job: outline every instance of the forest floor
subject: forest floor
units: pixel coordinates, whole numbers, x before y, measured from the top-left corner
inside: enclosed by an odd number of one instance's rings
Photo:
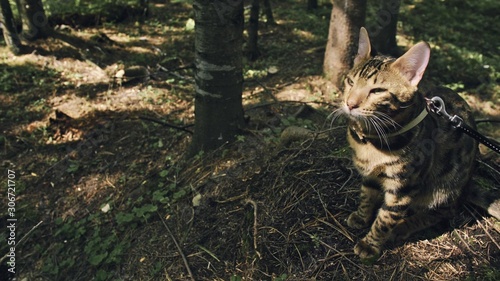
[[[500,280],[500,235],[498,222],[471,206],[465,204],[455,219],[414,236],[407,243],[391,245],[373,265],[362,264],[352,251],[355,243],[365,232],[348,228],[345,221],[349,213],[355,210],[360,179],[352,165],[342,122],[332,123],[328,116],[337,106],[340,96],[333,86],[321,76],[331,6],[323,1],[316,11],[305,11],[305,1],[276,1],[274,9],[277,25],[267,25],[262,17],[260,35],[261,56],[256,62],[245,61],[244,108],[249,123],[238,140],[213,152],[186,159],[184,153],[189,144],[194,120],[193,85],[194,32],[191,26],[192,8],[184,3],[168,4],[152,1],[149,18],[143,24],[132,20],[89,27],[73,22],[58,26],[56,37],[31,43],[32,53],[13,57],[4,46],[0,48],[0,140],[4,183],[9,175],[15,175],[16,261],[17,280],[389,280]],[[478,119],[500,119],[500,80],[499,37],[497,25],[499,4],[494,1],[403,1],[397,40],[403,49],[420,40],[428,40],[434,50],[427,75],[458,91],[469,102]],[[500,158],[484,149],[474,178],[484,184],[500,187]],[[478,130],[493,138],[500,139],[499,123],[481,122]],[[287,127],[304,127],[314,132],[304,139],[287,138]],[[7,196],[2,195],[1,228],[7,228]],[[134,79],[122,79],[131,70],[141,74]],[[1,256],[8,252],[7,243],[0,243]],[[371,7],[368,23],[377,19]],[[0,266],[3,275],[6,265],[4,259]],[[277,68],[277,73],[270,74],[269,67]],[[5,241],[7,232],[2,232],[1,240]]]

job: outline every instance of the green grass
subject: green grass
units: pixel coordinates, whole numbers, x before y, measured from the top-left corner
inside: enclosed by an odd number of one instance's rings
[[[125,6],[132,5],[138,5],[139,1],[137,0],[104,0],[100,1],[86,0],[66,0],[62,1],[54,0],[42,0],[45,10],[48,15],[55,14],[69,14],[74,13],[87,14],[104,12],[106,8],[112,5],[121,5]]]
[[[445,1],[404,1],[400,18],[403,31],[406,35],[413,37],[415,41],[425,40],[433,46],[431,61],[428,70],[428,75],[443,83],[447,84],[456,90],[464,90],[480,88],[481,93],[492,94],[500,80],[500,40],[498,11],[500,10],[500,2],[491,0],[476,1],[472,0],[449,0]]]

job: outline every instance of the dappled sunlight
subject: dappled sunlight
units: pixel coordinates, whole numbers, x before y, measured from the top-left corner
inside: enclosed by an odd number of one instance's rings
[[[113,196],[113,193],[120,193],[119,189],[124,187],[119,185],[118,186],[119,177],[124,175],[118,173],[114,175],[102,174],[91,174],[81,177],[76,184],[66,189],[64,196],[71,199],[69,200],[61,200],[60,203],[63,206],[58,206],[59,211],[61,211],[60,217],[64,220],[66,220],[70,217],[77,218],[82,215],[81,211],[86,209],[90,213],[95,213],[101,211],[99,205],[91,203],[96,200],[102,201],[101,198],[105,197],[112,198],[118,195]]]
[[[481,96],[472,94],[464,94],[463,96],[468,103],[472,108],[473,110],[477,112],[479,116],[483,116],[496,118],[496,119],[500,118],[500,105],[499,100],[483,99]]]
[[[293,34],[297,35],[297,36],[303,40],[313,41],[314,40],[318,40],[318,36],[309,31],[301,30],[294,30]]]

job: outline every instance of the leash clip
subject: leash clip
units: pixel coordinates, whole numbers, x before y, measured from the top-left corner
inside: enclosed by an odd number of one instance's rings
[[[461,127],[463,123],[463,119],[460,117],[456,115],[451,115],[446,111],[445,104],[442,98],[438,96],[436,96],[429,99],[430,98],[425,98],[427,105],[427,110],[439,116],[443,116],[447,118],[452,124],[453,128]]]
[[[466,134],[470,136],[488,147],[494,151],[500,154],[500,144],[497,142],[486,137],[478,132],[472,127],[466,124],[462,118],[456,115],[451,115],[446,111],[445,104],[442,98],[437,96],[430,98],[425,98],[427,105],[427,110],[432,113],[438,116],[443,116],[447,118],[451,124],[454,129],[459,129]]]

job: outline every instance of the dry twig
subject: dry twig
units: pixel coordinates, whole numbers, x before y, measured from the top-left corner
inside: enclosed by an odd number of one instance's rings
[[[19,241],[19,242],[16,243],[16,247],[19,247],[23,241],[24,240],[41,224],[44,222],[42,221],[40,221],[27,232]],[[6,254],[1,258],[0,259],[0,265],[8,256],[8,254]]]
[[[258,250],[258,246],[257,242],[258,232],[257,212],[257,203],[254,201],[250,199],[246,199],[245,202],[247,204],[251,204],[253,207],[254,212],[253,213],[254,218],[253,227],[253,243],[254,249],[259,259],[261,259],[261,255],[259,251]]]
[[[496,246],[500,251],[500,246],[498,242],[494,239],[487,229],[480,221],[472,210],[466,205],[465,204],[465,208],[476,220],[479,226],[483,229],[485,233],[491,240]]]
[[[171,231],[164,219],[158,211],[157,213],[166,229],[169,235],[173,241],[178,250],[181,257],[183,261],[189,276],[191,280],[195,280],[193,276],[192,272],[189,266],[189,264],[185,255],[182,250],[182,249]]]
[[[189,133],[189,134],[193,134],[194,133],[190,130],[189,130],[185,128],[192,126],[190,125],[182,126],[177,126],[155,118],[146,116],[139,116],[139,119],[145,120],[157,123],[169,128],[171,128]]]

